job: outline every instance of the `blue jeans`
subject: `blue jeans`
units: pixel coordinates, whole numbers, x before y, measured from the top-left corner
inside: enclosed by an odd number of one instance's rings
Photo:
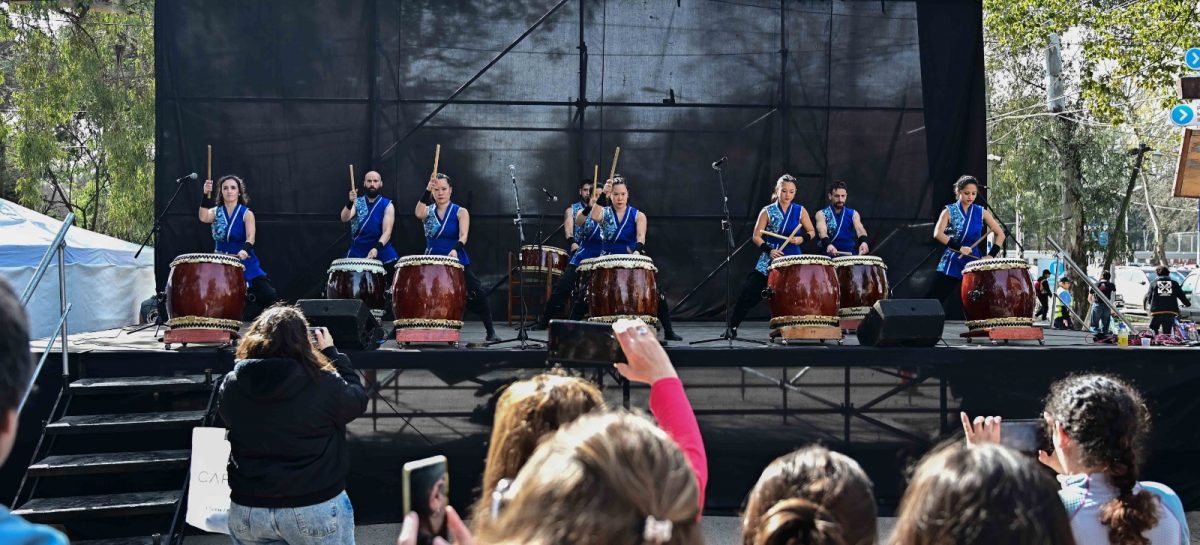
[[[294,508],[271,508],[249,507],[231,503],[229,514],[230,537],[235,545],[355,545],[353,507],[345,491],[337,496],[319,504]]]
[[[1100,333],[1108,333],[1111,321],[1111,312],[1108,306],[1101,303],[1093,303],[1091,313],[1090,327],[1097,330]]]

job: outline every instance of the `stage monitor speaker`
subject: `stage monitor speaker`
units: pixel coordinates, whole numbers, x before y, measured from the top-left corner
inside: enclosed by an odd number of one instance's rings
[[[314,327],[326,327],[330,333],[335,346],[341,349],[368,350],[377,349],[383,337],[383,329],[364,303],[357,299],[303,299],[297,301],[297,305],[306,316],[310,325]]]
[[[939,301],[934,299],[890,299],[877,301],[857,328],[857,337],[861,346],[891,346],[930,347],[935,345],[942,337],[945,319],[944,311]]]

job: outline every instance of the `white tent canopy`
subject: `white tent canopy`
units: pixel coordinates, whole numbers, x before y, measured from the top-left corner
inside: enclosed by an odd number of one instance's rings
[[[74,226],[67,232],[65,257],[68,301],[74,305],[68,319],[68,330],[73,333],[99,330],[125,326],[138,322],[139,302],[154,295],[153,248],[147,247],[136,260],[138,245]],[[0,277],[9,283],[18,294],[22,293],[47,249],[62,226],[62,222],[0,198]],[[59,318],[58,261],[53,259],[26,308],[31,321],[31,336],[37,338],[50,336]]]

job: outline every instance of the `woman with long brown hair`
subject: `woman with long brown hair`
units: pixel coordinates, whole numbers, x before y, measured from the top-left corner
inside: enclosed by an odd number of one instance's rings
[[[816,545],[875,545],[877,515],[872,483],[860,466],[851,458],[817,445],[797,450],[776,459],[764,471],[748,498],[742,521],[741,541],[743,545],[767,545],[797,543]]]
[[[348,357],[338,352],[324,328],[310,328],[303,314],[297,307],[276,305],[263,312],[252,324],[237,348],[235,369],[224,378],[219,395],[219,413],[227,428],[231,449],[229,476],[232,502],[229,513],[229,532],[236,545],[266,542],[297,544],[354,544],[353,509],[344,489],[350,465],[345,436],[347,424],[366,411],[368,397]]]

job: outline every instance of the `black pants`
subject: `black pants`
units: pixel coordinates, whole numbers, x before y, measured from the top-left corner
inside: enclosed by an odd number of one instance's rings
[[[761,301],[763,297],[762,293],[767,286],[768,276],[756,270],[751,270],[744,279],[743,285],[731,315],[731,326],[735,328],[739,326],[749,312]]]
[[[1036,317],[1046,321],[1049,308],[1048,307],[1048,296],[1040,294],[1036,296],[1037,300],[1037,307],[1035,311],[1035,317]]]
[[[247,299],[251,304],[247,305],[244,316],[247,319],[253,319],[264,310],[279,301],[277,293],[270,282],[268,276],[259,276],[250,281],[250,284],[247,290]]]
[[[577,276],[576,271],[578,266],[568,264],[554,285],[550,296],[543,309],[543,314],[537,322],[545,327],[549,320],[557,318],[561,316],[567,299],[571,296],[574,291]],[[578,307],[578,303],[574,306]]]
[[[961,290],[962,279],[952,277],[946,274],[938,273],[934,282],[932,295],[942,303],[946,320],[963,320],[965,317],[962,301]]]
[[[1153,314],[1150,323],[1150,329],[1158,333],[1161,329],[1161,334],[1172,334],[1175,328],[1176,316],[1174,313],[1161,313],[1159,314]]]
[[[464,266],[464,274],[467,291],[466,308],[479,316],[483,322],[488,334],[494,334],[494,327],[492,319],[490,305],[482,286],[481,282],[473,272],[469,266]]]

